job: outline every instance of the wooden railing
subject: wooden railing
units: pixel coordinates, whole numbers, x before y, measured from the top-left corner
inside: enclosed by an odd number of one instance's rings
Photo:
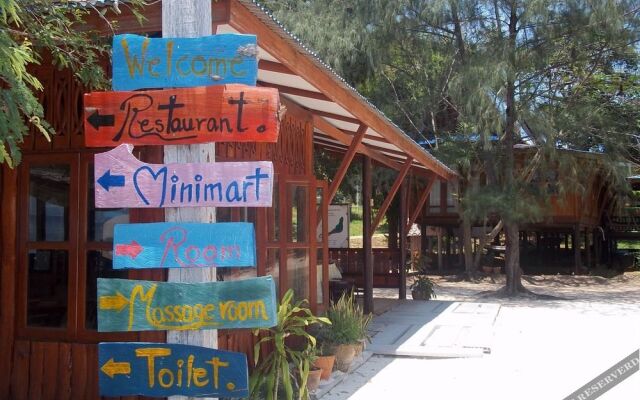
[[[399,250],[393,249],[373,249],[373,263],[374,287],[397,287],[399,283],[399,273],[400,255]],[[353,282],[361,289],[364,285],[363,271],[364,259],[364,253],[362,249],[329,249],[329,262],[335,263],[340,270],[344,278]]]
[[[625,232],[640,231],[640,216],[612,216],[609,226],[612,231],[619,232]]]

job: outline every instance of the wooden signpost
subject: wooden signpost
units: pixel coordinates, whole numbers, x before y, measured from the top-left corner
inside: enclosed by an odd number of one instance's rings
[[[256,263],[255,237],[253,223],[148,223],[144,224],[119,224],[114,227],[114,252],[113,269],[137,268],[157,268],[254,267]]]
[[[243,85],[227,85],[176,89],[129,92],[92,92],[84,95],[84,114],[85,142],[88,147],[113,147],[123,143],[143,145],[192,144],[224,141],[241,142],[277,142],[279,130],[279,97],[277,89],[250,87]]]
[[[99,363],[99,386],[101,395],[112,397],[138,395],[161,397],[175,395],[242,398],[248,396],[248,375],[247,360],[245,354],[187,345],[156,343],[125,343],[99,343],[98,353]]]
[[[159,330],[188,330],[242,328],[261,328],[274,326],[277,322],[275,284],[271,275],[244,280],[223,282],[181,283],[98,278],[98,330],[102,332]]]
[[[217,206],[234,207],[270,207],[272,202],[273,172],[273,163],[268,161],[207,163],[199,164],[145,164],[132,155],[132,146],[123,144],[108,152],[95,155],[95,208],[106,208],[189,207]]]
[[[113,90],[132,90],[146,88],[188,87],[237,83],[255,86],[257,75],[257,48],[255,35],[224,34],[191,38],[151,38],[129,34],[113,36]]]
[[[165,152],[166,164],[145,164],[132,155],[133,145],[201,144],[215,142],[277,142],[280,119],[279,93],[276,89],[254,87],[257,79],[257,43],[255,35],[219,35],[194,38],[149,38],[128,34],[115,36],[113,42],[113,92],[85,93],[84,112],[85,139],[87,147],[116,147],[110,151],[95,155],[95,207],[100,208],[166,208],[170,220],[175,207],[271,207],[274,173],[272,161],[214,163],[215,147],[194,146],[190,148],[168,147]],[[115,226],[113,268],[172,268],[169,278],[184,274],[188,282],[161,282],[98,278],[98,332],[167,330],[167,340],[215,345],[216,331],[184,334],[175,331],[245,328],[268,328],[277,324],[275,281],[271,276],[228,282],[215,282],[215,270],[207,267],[256,266],[255,234],[251,223],[211,224],[179,221],[174,223],[124,224]],[[246,355],[181,344],[147,343],[99,343],[99,383],[101,396],[122,396],[139,395],[165,397],[175,395],[242,398],[249,395]],[[199,33],[210,34],[210,3],[203,1],[181,10],[177,2],[167,1],[162,4],[168,27],[176,19],[186,18],[185,32],[162,29],[165,36],[195,35],[195,25],[200,27]],[[191,221],[209,221],[210,214],[206,213]],[[176,163],[200,158],[201,163]],[[161,90],[130,91],[155,88],[170,88]]]

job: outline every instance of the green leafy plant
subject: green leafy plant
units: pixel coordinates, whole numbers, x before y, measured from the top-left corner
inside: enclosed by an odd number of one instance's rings
[[[111,19],[121,12],[117,2],[103,2],[59,0],[1,0],[0,8],[0,163],[6,163],[10,167],[17,165],[21,160],[20,145],[31,127],[49,141],[55,132],[50,122],[45,120],[45,111],[39,100],[45,87],[34,72],[33,66],[50,64],[59,69],[67,69],[73,72],[74,77],[84,85],[86,90],[105,88],[109,86],[101,61],[109,55],[110,47],[107,34],[95,31],[86,21],[93,15],[98,17],[114,29]],[[132,12],[139,22],[143,21],[142,9],[146,0],[133,0],[119,3]]]
[[[278,308],[278,321],[276,326],[266,329],[253,330],[254,336],[265,335],[254,345],[255,367],[250,379],[250,397],[271,400],[279,399],[279,393],[284,393],[284,398],[290,400],[294,399],[294,383],[298,386],[297,399],[308,399],[309,395],[306,385],[312,358],[315,353],[316,339],[305,330],[310,326],[316,324],[331,324],[327,318],[314,316],[305,299],[292,305],[294,294],[293,290],[289,289],[282,298]],[[265,357],[260,360],[260,349],[262,345],[272,343],[274,349]],[[286,341],[293,336],[301,338],[303,343],[295,347],[290,346]],[[291,364],[294,368],[295,374],[291,368]]]
[[[371,314],[365,315],[360,307],[355,300],[353,294],[345,294],[336,302],[332,302],[331,306],[327,312],[327,316],[331,321],[331,325],[324,328],[321,333],[322,340],[333,344],[352,344],[368,338],[367,329],[371,319]]]
[[[418,275],[410,287],[411,290],[422,294],[424,299],[429,299],[437,297],[435,293],[435,284],[428,276],[424,275]]]

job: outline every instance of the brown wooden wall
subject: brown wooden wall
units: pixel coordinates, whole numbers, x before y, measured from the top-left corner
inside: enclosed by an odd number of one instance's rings
[[[273,162],[276,175],[288,179],[304,176],[306,180],[315,179],[313,169],[312,117],[310,113],[289,102],[285,98],[280,98],[287,110],[281,122],[279,138],[276,143],[216,143],[216,161],[225,161],[269,160]],[[253,367],[253,348],[257,340],[250,330],[238,329],[234,330],[218,330],[218,348],[240,352],[247,354],[249,366]],[[259,214],[256,225],[256,236],[258,252],[258,261],[257,272],[260,276],[265,273],[265,265],[267,234],[267,226],[270,222],[268,214],[272,213],[272,208],[261,208],[256,210]],[[285,198],[281,195],[277,197],[281,200]],[[275,186],[274,191],[279,189]]]
[[[67,336],[64,340],[33,329],[17,329],[17,316],[25,311],[20,308],[20,288],[22,287],[18,253],[25,250],[18,248],[19,243],[17,237],[19,217],[26,207],[17,200],[22,165],[11,171],[6,165],[2,167],[2,187],[0,223],[2,237],[0,287],[0,371],[0,399],[98,399],[98,374],[97,345],[98,341],[122,340],[123,336],[92,332],[80,337]],[[92,151],[84,148],[82,117],[82,97],[85,90],[75,81],[70,71],[59,71],[49,66],[46,60],[33,71],[44,85],[44,90],[38,94],[47,119],[58,133],[49,142],[38,132],[32,129],[22,145],[23,155],[76,154]],[[161,210],[130,210],[129,217],[132,222],[149,222],[161,220],[164,214]],[[165,342],[165,332],[144,332],[126,334],[131,341]],[[138,279],[165,280],[165,274],[162,270],[132,271],[129,278]],[[162,161],[162,148],[139,148],[138,155],[150,162]],[[69,290],[73,290],[74,284],[69,282]]]

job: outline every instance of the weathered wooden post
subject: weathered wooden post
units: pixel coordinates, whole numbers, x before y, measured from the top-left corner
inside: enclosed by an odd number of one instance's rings
[[[439,273],[442,273],[444,268],[443,257],[443,239],[442,234],[443,228],[441,227],[437,227],[437,257],[438,269]]]
[[[364,295],[363,308],[365,313],[373,313],[374,309],[373,300],[373,256],[372,252],[371,211],[372,190],[371,171],[372,167],[370,158],[366,154],[363,158],[363,170],[362,174],[363,184],[363,241],[364,263],[363,267],[364,271]]]
[[[399,232],[400,236],[399,245],[400,251],[399,286],[399,299],[403,300],[406,299],[406,266],[407,262],[406,258],[407,244],[407,232],[404,228],[407,223],[407,209],[406,205],[407,201],[407,184],[406,180],[403,180],[401,188],[400,209],[400,227]]]
[[[212,27],[211,0],[162,0],[162,37],[194,37],[212,35]],[[215,142],[207,144],[166,146],[164,150],[164,163],[199,163],[215,162]],[[187,344],[213,348],[217,348],[217,330],[183,331],[167,331],[167,343]],[[215,207],[192,207],[190,208],[173,208],[165,210],[165,220],[173,222],[215,222]],[[169,269],[168,282],[209,282],[216,281],[216,268],[188,268],[186,269]]]

